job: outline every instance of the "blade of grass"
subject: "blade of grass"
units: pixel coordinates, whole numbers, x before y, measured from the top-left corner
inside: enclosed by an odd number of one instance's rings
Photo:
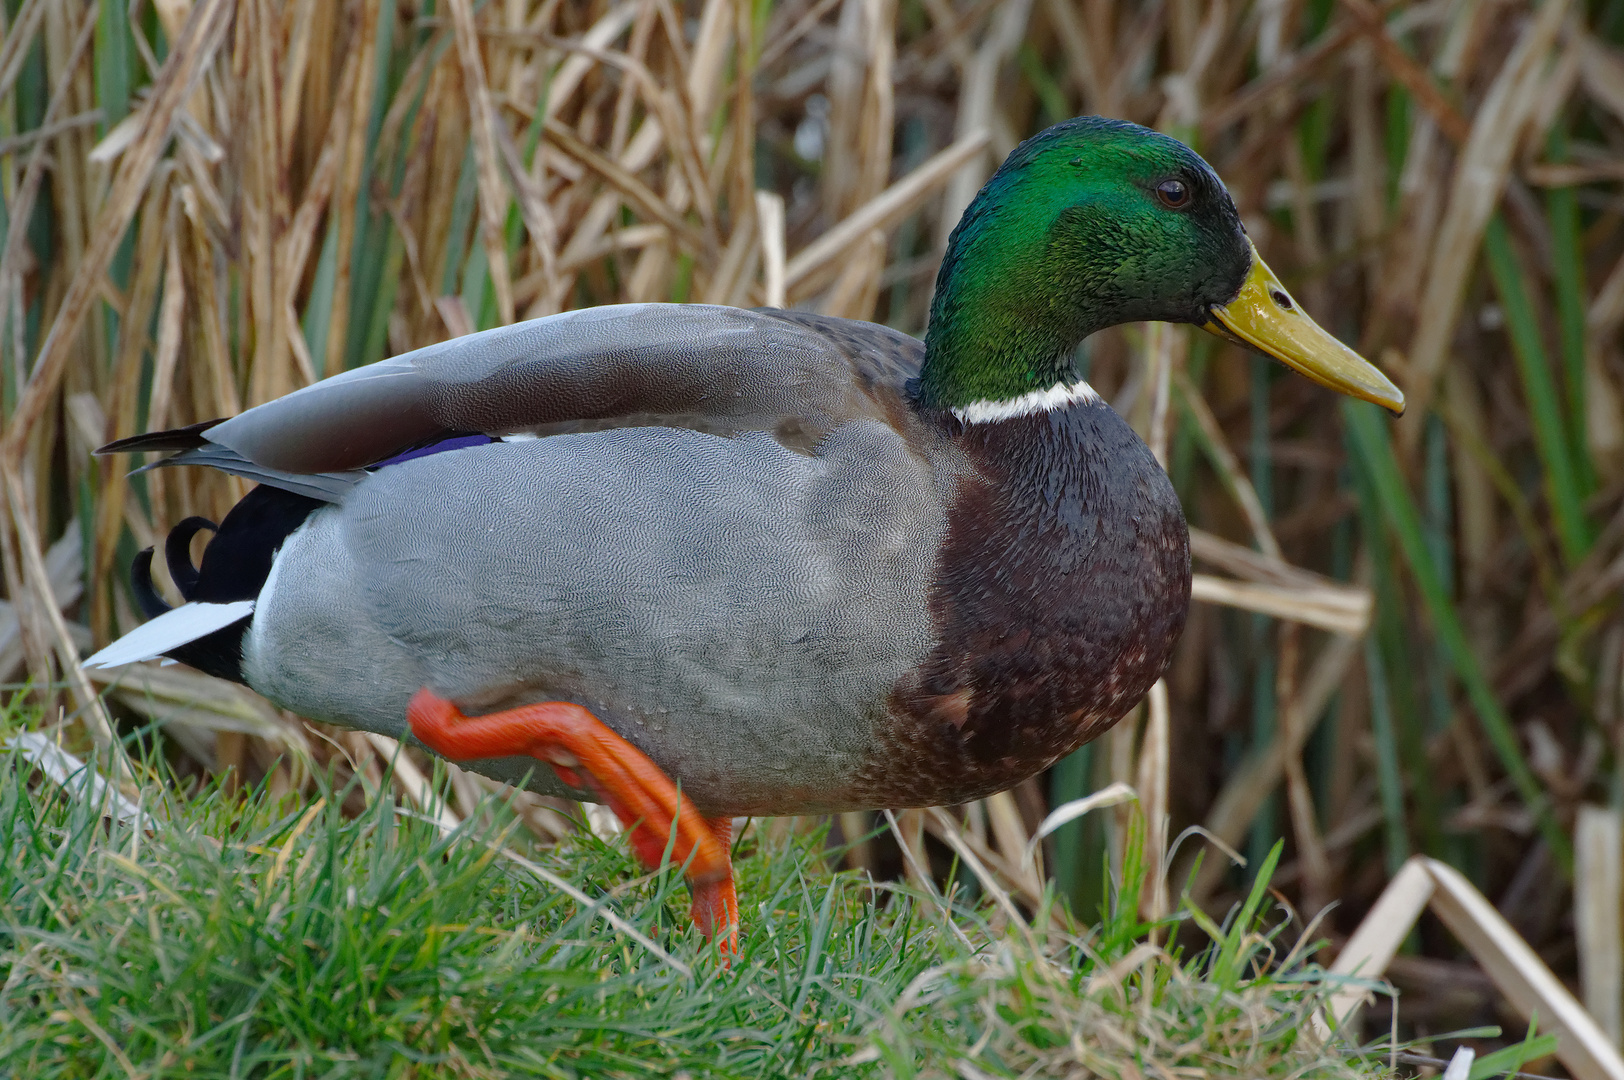
[[[1559,1041],[1555,1034],[1535,1035],[1535,1026],[1531,1024],[1526,1039],[1521,1043],[1492,1052],[1476,1060],[1467,1074],[1467,1080],[1492,1080],[1490,1078],[1525,1075],[1518,1072],[1522,1065],[1552,1054],[1556,1051]]]
[[[1450,453],[1444,420],[1436,413],[1429,416],[1423,440],[1423,479],[1426,537],[1433,561],[1445,580],[1456,581],[1452,539],[1456,533],[1451,486]],[[1448,659],[1435,639],[1422,657],[1421,674],[1428,718],[1425,730],[1414,724],[1407,729],[1409,744],[1406,748],[1413,776],[1425,777],[1431,769],[1426,743],[1440,736],[1454,720],[1451,680]],[[1423,814],[1424,835],[1431,852],[1462,868],[1470,865],[1466,850],[1471,840],[1445,829],[1443,818],[1463,801],[1457,791],[1440,791],[1435,784],[1419,784],[1418,812]]]
[[[100,3],[94,47],[96,99],[103,112],[105,130],[114,126],[128,113],[131,85],[131,75],[129,59],[130,37],[127,6],[114,0]]]
[[[1569,437],[1582,497],[1588,497],[1595,489],[1597,480],[1588,450],[1585,386],[1586,372],[1586,296],[1584,256],[1578,200],[1573,187],[1550,187],[1546,193],[1546,207],[1550,227],[1553,279],[1559,327]],[[1568,159],[1566,126],[1561,122],[1552,126],[1548,140],[1548,157],[1556,163]]]
[[[1491,744],[1527,808],[1536,815],[1540,830],[1565,874],[1571,875],[1573,863],[1572,845],[1565,831],[1555,819],[1549,799],[1526,762],[1509,719],[1468,642],[1463,625],[1427,548],[1417,508],[1400,472],[1385,423],[1374,405],[1345,401],[1340,405],[1355,447],[1370,474],[1386,522],[1396,536],[1420,591],[1433,625]]]
[[[1574,453],[1544,345],[1538,320],[1529,297],[1528,286],[1500,213],[1491,216],[1484,233],[1484,251],[1504,312],[1507,329],[1528,405],[1537,449],[1565,563],[1571,568],[1583,558],[1592,540],[1583,509],[1583,493],[1574,465]]]
[[[1059,893],[1069,901],[1074,912],[1081,913],[1097,908],[1101,898],[1099,871],[1105,851],[1103,831],[1096,817],[1087,816],[1061,826],[1052,833],[1053,873]],[[1058,808],[1087,796],[1095,789],[1093,776],[1096,753],[1094,744],[1088,744],[1054,764],[1050,773],[1050,806]]]
[[[1442,843],[1436,790],[1422,779],[1430,770],[1425,749],[1426,712],[1420,686],[1425,674],[1411,656],[1416,647],[1407,613],[1409,609],[1368,468],[1359,460],[1361,517],[1365,524],[1377,598],[1376,639],[1379,648],[1388,705],[1389,730],[1399,767],[1388,782],[1398,785],[1401,801],[1407,777],[1414,806],[1410,822],[1420,847],[1428,854],[1441,854]],[[1429,641],[1426,646],[1436,653],[1437,645]]]
[[[1257,918],[1284,847],[1284,840],[1277,840],[1271,847],[1257,871],[1246,899],[1230,921],[1224,938],[1218,944],[1211,970],[1211,980],[1225,992],[1245,976],[1246,965],[1252,950],[1247,947],[1247,939],[1253,934]]]
[[[1369,686],[1372,734],[1375,752],[1377,781],[1386,835],[1383,853],[1389,875],[1395,875],[1409,856],[1408,830],[1406,826],[1403,783],[1385,667],[1380,648],[1373,637],[1365,641],[1365,664]]]

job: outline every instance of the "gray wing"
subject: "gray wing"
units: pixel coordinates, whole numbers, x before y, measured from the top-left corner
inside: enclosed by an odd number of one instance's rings
[[[891,415],[900,401],[904,381],[916,372],[923,348],[916,340],[879,326],[788,312],[755,311],[708,305],[642,304],[585,309],[454,339],[330,378],[203,430],[194,445],[206,441],[262,468],[293,474],[344,473],[450,432],[549,434],[593,421],[609,426],[655,424],[725,433],[762,429],[803,450],[848,419]],[[150,436],[107,447],[111,450],[161,448]]]

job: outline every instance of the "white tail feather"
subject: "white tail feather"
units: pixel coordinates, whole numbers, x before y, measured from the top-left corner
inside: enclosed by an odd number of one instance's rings
[[[156,658],[168,651],[221,629],[251,614],[255,607],[255,600],[243,600],[224,604],[196,602],[184,604],[145,623],[85,660],[82,666],[108,668]]]

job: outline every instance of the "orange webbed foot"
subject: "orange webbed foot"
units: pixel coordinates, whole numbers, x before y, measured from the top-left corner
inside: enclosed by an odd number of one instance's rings
[[[693,894],[694,923],[727,954],[736,951],[738,915],[729,851],[731,824],[725,817],[708,822],[653,761],[584,708],[565,702],[541,703],[469,718],[452,703],[423,688],[414,695],[408,707],[408,721],[414,735],[432,750],[451,760],[530,755],[549,765],[565,784],[593,791],[624,823],[634,851],[651,870],[660,866],[674,830],[673,863],[686,866],[685,875]]]

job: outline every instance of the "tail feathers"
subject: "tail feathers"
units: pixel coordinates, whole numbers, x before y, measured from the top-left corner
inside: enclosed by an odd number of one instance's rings
[[[255,600],[241,600],[228,603],[191,602],[158,615],[84,661],[84,667],[109,668],[151,659],[180,650],[185,646],[251,616],[255,606]]]
[[[200,570],[192,564],[190,554],[190,544],[199,531],[205,530],[217,534],[220,528],[211,520],[196,515],[185,519],[172,528],[165,541],[165,559],[171,578],[183,597],[188,600],[199,599],[196,592],[200,577]]]
[[[249,460],[230,448],[204,441],[200,446],[185,449],[169,457],[150,463],[132,471],[131,476],[156,469],[186,465],[207,466],[240,477],[322,502],[339,503],[367,473],[363,470],[299,474],[271,468]]]
[[[368,472],[359,470],[297,475],[257,465],[228,447],[210,442],[205,433],[220,421],[209,421],[189,427],[139,436],[106,445],[98,453],[138,451],[172,451],[176,454],[136,471],[185,464],[205,465],[260,482],[218,525],[202,517],[189,517],[172,528],[163,546],[170,578],[187,603],[172,609],[153,583],[152,568],[155,552],[150,548],[138,553],[132,566],[131,586],[138,605],[150,621],[86,660],[86,667],[113,667],[161,657],[184,663],[217,677],[244,683],[242,647],[249,620],[283,543],[324,505],[339,503]],[[376,466],[390,466],[415,457],[496,441],[487,435],[451,433],[406,450]],[[191,545],[198,532],[213,532],[198,566],[191,560]]]
[[[150,547],[137,553],[132,564],[131,578],[132,590],[142,613],[147,619],[155,618],[171,610],[170,605],[164,600],[155,587],[151,572],[154,550]]]
[[[185,519],[171,530],[164,545],[164,557],[172,579],[186,603],[171,609],[152,581],[153,548],[138,553],[132,567],[131,587],[141,611],[152,620],[90,658],[86,666],[111,667],[164,656],[220,678],[243,683],[242,646],[256,602],[270,575],[275,556],[288,537],[325,503],[320,500],[262,484],[238,502],[219,525],[199,516]],[[199,565],[194,565],[189,548],[199,531],[213,532]]]
[[[203,432],[223,422],[223,418],[217,418],[184,427],[132,436],[106,444],[95,451],[97,455],[136,452],[159,452],[187,450],[207,445]]]

